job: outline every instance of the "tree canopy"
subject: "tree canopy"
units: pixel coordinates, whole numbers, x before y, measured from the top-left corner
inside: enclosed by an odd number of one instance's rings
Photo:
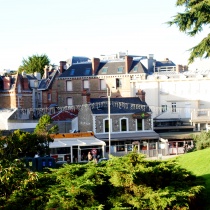
[[[208,0],[177,0],[176,5],[177,6],[183,6],[185,7],[185,11],[174,16],[173,20],[168,22],[169,25],[176,25],[179,29],[182,33],[183,32],[192,37],[196,35],[203,30],[203,27],[209,25],[210,23],[210,1]],[[191,51],[189,59],[189,63],[193,63],[196,58],[209,58],[210,56],[210,32],[202,41],[195,46],[188,50]]]
[[[50,64],[50,61],[47,55],[45,54],[41,54],[43,55],[34,55],[30,56],[26,59],[24,58],[22,62],[22,64],[19,68],[18,71],[20,72],[33,73],[37,72],[41,73],[42,76],[44,74],[44,70],[45,66]]]
[[[47,114],[46,114],[42,116],[39,120],[38,124],[36,126],[34,131],[36,134],[43,135],[47,136],[47,135],[58,132],[58,127],[57,125],[53,125],[53,121],[51,117]]]
[[[201,209],[198,205],[201,200],[204,187],[204,182],[191,173],[182,168],[174,161],[145,161],[143,154],[130,153],[122,157],[113,157],[109,160],[96,165],[93,161],[86,164],[65,164],[64,167],[57,169],[51,169],[51,173],[45,173],[27,172],[25,168],[19,162],[15,161],[6,168],[2,167],[0,174],[0,208],[9,209],[65,209],[75,209],[79,210],[88,209],[96,209],[100,210],[104,209],[151,209],[155,210],[166,209]]]
[[[37,153],[41,156],[48,155],[49,153],[49,143],[54,141],[53,140],[49,134],[58,132],[58,126],[52,124],[52,120],[49,115],[43,115],[39,120],[39,121],[34,131],[34,133],[31,133],[19,130],[14,131],[13,133],[5,137],[1,136],[0,141],[0,158],[3,162],[3,160],[8,161],[12,161],[15,159],[25,157],[34,157]]]

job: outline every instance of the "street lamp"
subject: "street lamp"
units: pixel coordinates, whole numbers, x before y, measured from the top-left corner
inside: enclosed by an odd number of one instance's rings
[[[107,87],[107,91],[108,105],[108,121],[109,135],[108,134],[109,141],[109,156],[110,158],[111,150],[111,139],[110,138],[111,134],[111,130],[110,115],[110,103],[111,91],[111,87],[109,90]]]

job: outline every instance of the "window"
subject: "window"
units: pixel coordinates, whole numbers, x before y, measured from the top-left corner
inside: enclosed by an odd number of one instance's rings
[[[120,123],[121,127],[121,131],[127,131],[127,119],[121,119]]]
[[[138,66],[136,66],[138,65],[134,66],[133,72],[137,72],[138,70]]]
[[[123,73],[123,67],[118,67],[117,72],[118,73]]]
[[[122,79],[121,78],[117,78],[116,81],[116,88],[121,88],[122,86]]]
[[[167,110],[167,105],[162,105],[162,112],[166,112]]]
[[[176,103],[172,103],[172,112],[176,112]]]
[[[72,81],[67,81],[66,86],[66,90],[68,91],[72,91]]]
[[[105,132],[109,132],[109,120],[104,120],[104,124]]]
[[[39,101],[40,99],[41,101],[41,93],[39,92],[37,97]]]
[[[89,80],[83,80],[83,89],[89,89]]]
[[[108,67],[103,67],[102,70],[102,74],[106,74],[107,72]]]
[[[67,100],[67,106],[69,106],[73,105],[73,101],[71,97],[68,97]]]
[[[143,128],[143,122],[142,121],[144,120],[140,119],[137,119],[137,130],[142,130]]]
[[[116,147],[116,151],[119,152],[125,151],[125,146],[124,142],[120,142],[118,141],[113,143]]]
[[[18,93],[21,93],[21,84],[19,82],[18,87]]]
[[[100,79],[100,90],[105,90],[106,88],[106,83],[104,79]]]
[[[90,75],[90,69],[88,68],[86,69],[85,70],[84,75],[87,75],[85,76]]]
[[[48,101],[51,101],[51,93],[48,93],[47,97]]]
[[[73,76],[75,72],[75,69],[71,69],[70,74],[70,76]]]

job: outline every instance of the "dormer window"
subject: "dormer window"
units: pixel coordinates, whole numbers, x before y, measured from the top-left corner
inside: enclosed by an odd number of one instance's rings
[[[133,72],[137,72],[138,70],[138,66],[136,66],[138,65],[134,66]]]
[[[70,74],[70,76],[73,76],[75,72],[75,69],[71,69]]]
[[[107,74],[107,71],[108,67],[104,67],[103,69],[102,67],[102,74]]]
[[[117,72],[118,73],[123,73],[123,67],[118,67]]]
[[[85,69],[84,75],[87,75],[85,76],[90,75],[90,68],[86,68],[88,69]]]

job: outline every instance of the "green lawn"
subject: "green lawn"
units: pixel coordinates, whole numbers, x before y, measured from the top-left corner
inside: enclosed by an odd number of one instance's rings
[[[204,178],[206,182],[206,191],[209,196],[210,194],[210,148],[202,150],[201,150],[194,152],[188,153],[180,156],[176,158],[181,167],[185,168],[189,171],[190,171],[197,176],[200,176]],[[207,203],[208,201],[207,206],[205,209],[208,210],[210,209],[210,202],[208,198]]]

